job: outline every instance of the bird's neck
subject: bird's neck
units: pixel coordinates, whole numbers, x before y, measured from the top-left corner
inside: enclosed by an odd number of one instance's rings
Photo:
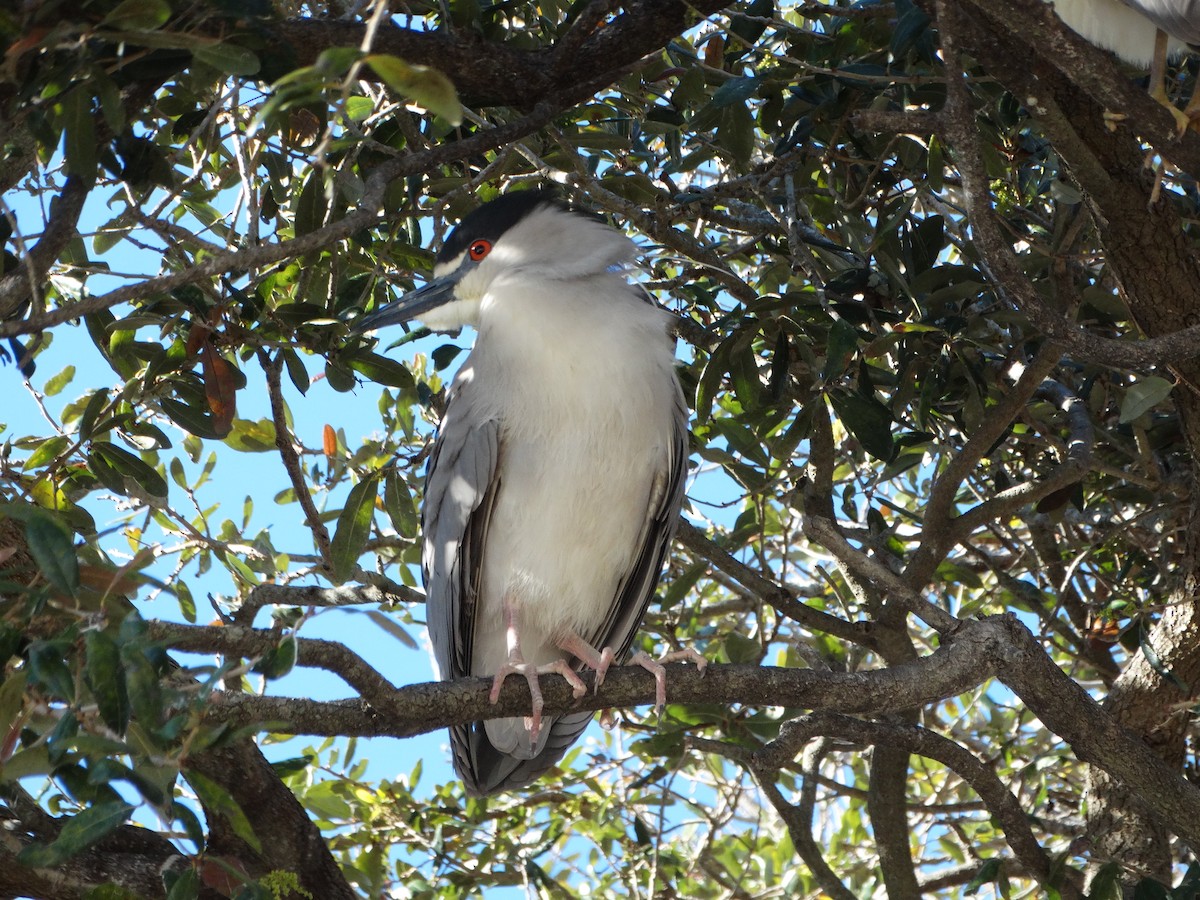
[[[673,378],[664,378],[674,366],[673,343],[666,332],[670,315],[641,299],[621,276],[608,274],[567,282],[523,283],[520,294],[497,293],[482,305],[476,345],[463,369],[470,368],[472,378],[493,386],[506,405],[529,403],[542,407],[563,404],[573,407],[582,402],[604,405],[645,393],[649,385],[675,384]]]

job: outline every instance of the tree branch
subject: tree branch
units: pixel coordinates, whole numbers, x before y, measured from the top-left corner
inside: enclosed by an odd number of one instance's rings
[[[778,738],[756,754],[762,761],[778,767],[793,759],[807,743],[817,736],[835,737],[861,744],[890,747],[938,761],[963,778],[984,802],[988,811],[1004,831],[1008,843],[1021,863],[1043,886],[1056,888],[1067,898],[1083,898],[1080,886],[1074,882],[1054,883],[1056,869],[1030,828],[1028,815],[1018,799],[1012,795],[990,767],[958,744],[922,727],[871,722],[828,713],[800,717],[785,724]]]
[[[339,220],[296,238],[207,257],[192,268],[118,288],[107,293],[64,304],[55,309],[15,322],[0,322],[0,338],[41,331],[85,315],[222,274],[251,271],[276,262],[301,256],[326,247],[363,229],[379,225],[378,212],[383,204],[386,188],[393,180],[433,169],[443,164],[495,148],[532,132],[549,121],[566,106],[549,100],[540,104],[530,113],[513,122],[478,132],[457,142],[447,142],[423,151],[382,163],[368,178],[365,192],[358,209]]]

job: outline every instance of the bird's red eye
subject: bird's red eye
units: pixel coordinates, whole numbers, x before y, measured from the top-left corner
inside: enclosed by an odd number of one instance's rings
[[[474,261],[479,261],[486,257],[492,248],[492,242],[485,240],[477,240],[470,245],[468,252],[470,259]]]

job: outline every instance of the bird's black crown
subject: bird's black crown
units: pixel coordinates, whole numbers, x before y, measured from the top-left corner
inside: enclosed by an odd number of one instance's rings
[[[467,215],[448,237],[436,256],[436,262],[441,263],[454,258],[461,254],[474,242],[482,239],[494,242],[537,208],[549,205],[566,210],[566,206],[549,191],[538,189],[507,193],[482,205]]]

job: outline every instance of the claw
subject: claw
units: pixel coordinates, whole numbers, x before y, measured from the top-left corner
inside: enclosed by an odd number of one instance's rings
[[[522,658],[510,655],[510,659],[495,674],[489,696],[489,701],[494,704],[498,702],[503,683],[508,676],[514,674],[523,676],[527,681],[531,697],[531,716],[525,717],[524,721],[532,743],[536,744],[542,721],[542,712],[544,704],[538,676],[545,674],[560,674],[567,680],[572,689],[573,696],[577,699],[587,693],[586,685],[564,660],[560,659],[539,667],[526,663]]]
[[[615,653],[611,647],[606,647],[602,650],[598,651],[586,641],[573,633],[557,642],[560,648],[570,653],[595,671],[594,690],[598,691],[604,680],[605,676],[615,659]]]
[[[605,647],[601,653],[599,664],[595,668],[594,692],[598,692],[603,683],[608,670],[612,664],[615,658],[615,654],[611,647]]]
[[[666,699],[666,672],[663,663],[684,660],[693,662],[702,674],[708,664],[708,660],[692,648],[686,648],[681,650],[665,653],[656,660],[640,650],[631,657],[629,664],[640,666],[648,671],[654,676],[656,688],[655,697],[655,710],[660,716],[665,707]]]

